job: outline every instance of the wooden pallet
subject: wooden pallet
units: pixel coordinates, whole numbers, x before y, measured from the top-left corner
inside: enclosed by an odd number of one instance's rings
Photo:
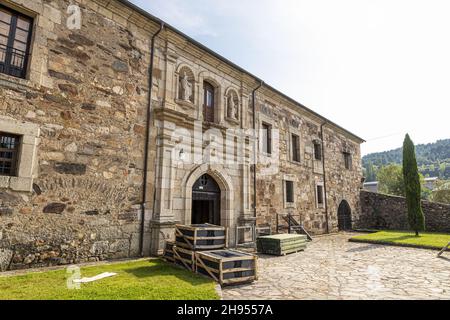
[[[224,249],[227,245],[228,233],[228,229],[224,227],[207,224],[203,224],[201,225],[176,225],[175,232],[177,247],[181,247],[187,249],[195,251],[200,250],[213,250]]]
[[[163,256],[164,260],[165,260],[168,262],[175,263],[174,252],[175,242],[167,241],[165,245]]]
[[[233,250],[215,250],[217,251],[196,252],[196,269],[197,273],[211,277],[222,286],[239,284],[252,282],[257,280],[257,256]]]
[[[277,235],[260,237],[257,240],[257,251],[264,254],[283,256],[289,254],[294,253],[305,250],[307,246],[307,236],[304,235],[284,234]]]
[[[187,249],[182,248],[175,246],[173,250],[174,254],[175,263],[186,268],[187,270],[195,272],[196,259],[195,258],[195,252]]]

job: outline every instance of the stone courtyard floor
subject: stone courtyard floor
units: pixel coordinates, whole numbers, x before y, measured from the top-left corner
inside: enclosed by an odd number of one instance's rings
[[[303,299],[313,300],[320,299],[331,299],[335,300],[346,299],[352,300],[367,299],[385,300],[400,299],[450,299],[450,253],[444,254],[444,258],[437,258],[437,251],[348,242],[348,239],[358,234],[354,233],[341,234],[317,237],[309,245],[306,251],[282,257],[260,256],[259,260],[258,271],[259,280],[250,285],[234,287],[225,287],[222,292],[224,300],[243,299],[259,299],[263,300],[272,299],[282,300]]]

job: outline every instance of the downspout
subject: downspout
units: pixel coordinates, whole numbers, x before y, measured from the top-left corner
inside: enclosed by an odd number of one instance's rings
[[[253,158],[254,156],[253,167],[253,202],[254,218],[258,217],[257,216],[257,181],[256,164],[257,158],[258,146],[256,143]],[[252,101],[253,123],[253,127],[255,138],[255,143],[257,139],[256,130],[256,92],[263,86],[264,82],[262,80],[258,87],[253,90],[252,95]]]
[[[164,24],[162,21],[159,30],[152,36],[151,41],[151,51],[149,71],[149,88],[148,101],[146,121],[146,131],[144,151],[144,166],[143,189],[143,201],[141,205],[141,221],[140,240],[139,245],[140,255],[144,257],[144,243],[145,221],[145,212],[147,200],[147,189],[148,175],[149,145],[151,132],[151,128],[152,100],[153,76],[154,55],[155,47],[155,40],[156,38],[164,28]]]
[[[325,121],[321,126],[320,128],[321,132],[322,157],[323,175],[324,198],[325,211],[326,225],[326,232],[328,235],[329,231],[329,223],[328,210],[327,189],[326,173],[325,164],[325,149],[324,132],[323,130],[324,126],[328,124],[328,121]]]

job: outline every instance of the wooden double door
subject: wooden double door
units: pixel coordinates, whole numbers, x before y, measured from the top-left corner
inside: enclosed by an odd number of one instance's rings
[[[192,224],[202,224],[207,223],[217,225],[221,224],[220,206],[221,198],[221,191],[216,181],[212,177],[207,174],[205,174],[197,180],[193,187],[192,194]]]

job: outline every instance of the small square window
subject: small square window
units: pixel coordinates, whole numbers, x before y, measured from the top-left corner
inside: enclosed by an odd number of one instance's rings
[[[294,203],[294,182],[292,181],[285,181],[285,187],[286,199],[286,203]]]
[[[20,136],[13,135],[1,132],[0,133],[0,175],[9,176],[15,176],[16,174],[19,147],[20,145]]]

